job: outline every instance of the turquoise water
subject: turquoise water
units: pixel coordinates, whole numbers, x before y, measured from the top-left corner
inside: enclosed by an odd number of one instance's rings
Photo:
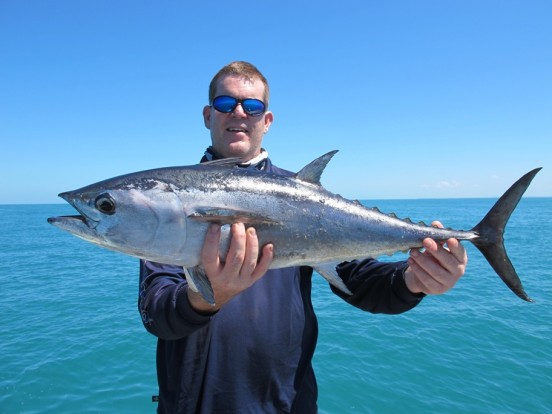
[[[536,302],[531,304],[521,301],[507,289],[476,250],[469,245],[469,270],[454,291],[442,296],[426,298],[421,305],[407,314],[395,316],[371,315],[352,308],[330,293],[322,278],[314,278],[314,301],[320,324],[320,337],[314,363],[319,383],[321,413],[552,413],[552,198],[528,198],[521,201],[507,228],[506,246],[529,294]],[[150,399],[156,392],[155,361],[155,338],[143,330],[136,306],[138,260],[93,246],[46,224],[46,217],[74,213],[66,205],[2,205],[0,209],[0,310],[0,413],[154,413],[156,406]],[[380,201],[368,204],[416,221],[438,219],[455,228],[471,228],[490,208],[494,199],[470,199],[466,200],[434,200]]]

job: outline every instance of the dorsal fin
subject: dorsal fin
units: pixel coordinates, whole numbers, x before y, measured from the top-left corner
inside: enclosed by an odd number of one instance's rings
[[[320,180],[322,174],[324,170],[328,163],[331,159],[338,151],[334,150],[316,159],[307,165],[303,168],[296,174],[296,178],[300,180],[305,181],[317,185],[321,185]]]

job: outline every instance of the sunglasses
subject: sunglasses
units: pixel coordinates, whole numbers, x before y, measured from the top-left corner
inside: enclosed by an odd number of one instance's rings
[[[248,98],[242,100],[229,96],[222,95],[214,98],[212,105],[217,111],[224,113],[231,113],[234,111],[238,104],[241,104],[242,108],[247,115],[254,116],[260,116],[265,112],[266,108],[265,104],[260,100],[256,99]]]

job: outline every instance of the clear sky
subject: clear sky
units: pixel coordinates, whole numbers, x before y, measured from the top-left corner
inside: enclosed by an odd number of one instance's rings
[[[372,199],[397,198],[496,197],[524,173],[535,167],[544,167],[528,191],[528,196],[552,196],[552,1],[466,0],[313,1],[261,0],[255,2],[107,0],[0,0],[0,203],[41,203],[62,202],[56,194],[124,173],[158,167],[196,164],[210,140],[201,115],[211,77],[231,60],[247,60],[255,64],[270,81],[275,122],[264,140],[272,160],[281,167],[296,171],[315,158],[333,149],[340,150],[321,178],[326,188],[349,198]]]

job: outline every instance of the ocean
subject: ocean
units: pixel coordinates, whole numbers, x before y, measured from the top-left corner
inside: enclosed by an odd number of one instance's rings
[[[402,315],[372,315],[351,307],[331,293],[325,281],[319,277],[313,277],[313,301],[319,320],[320,335],[314,363],[319,385],[319,413],[552,413],[552,198],[523,198],[512,217],[504,235],[507,251],[534,303],[524,302],[510,292],[475,248],[466,242],[469,256],[468,271],[453,290],[444,295],[428,297],[415,309]],[[0,413],[155,413],[156,407],[151,398],[157,391],[155,364],[156,339],[144,330],[137,310],[138,264],[136,259],[102,249],[61,231],[46,223],[46,217],[75,213],[67,204],[47,205],[0,205]],[[455,199],[451,200],[395,200],[369,201],[364,204],[419,221],[441,220],[446,226],[468,230],[484,216],[495,199]],[[398,254],[381,260],[401,260],[405,254]]]

